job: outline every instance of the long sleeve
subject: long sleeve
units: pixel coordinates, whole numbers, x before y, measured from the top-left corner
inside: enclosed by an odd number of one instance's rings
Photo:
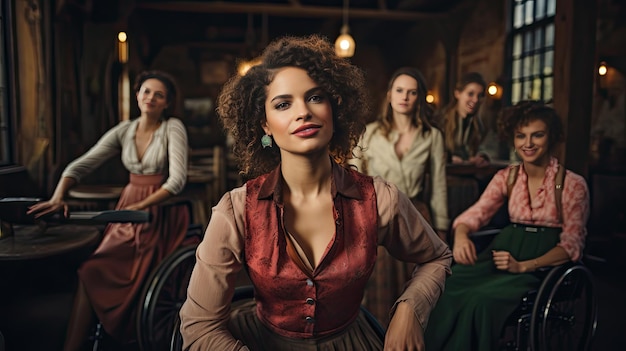
[[[122,149],[123,137],[130,125],[130,121],[126,121],[120,123],[108,131],[99,139],[97,143],[93,146],[84,154],[70,163],[62,173],[62,177],[69,177],[75,179],[77,183],[85,176],[91,172],[113,156],[120,154]]]
[[[469,227],[471,232],[475,232],[487,224],[498,210],[505,202],[507,198],[507,185],[506,183],[509,171],[513,168],[510,167],[497,172],[489,183],[477,202],[462,213],[454,220],[452,227],[455,228],[462,223]]]
[[[187,180],[188,160],[188,140],[186,130],[182,122],[178,119],[174,118],[170,118],[167,122],[167,130],[168,150],[167,148],[169,169],[168,178],[162,187],[172,194],[178,194],[183,190]]]
[[[532,205],[528,191],[527,177],[522,164],[518,170],[518,174],[507,204],[511,222],[536,226],[561,227],[560,241],[558,245],[564,248],[572,260],[578,260],[584,247],[585,238],[587,233],[586,226],[589,215],[589,192],[584,178],[570,171],[566,171],[561,201],[562,223],[556,206],[555,195],[555,177],[558,167],[558,162],[557,158],[552,158],[546,172],[543,184],[538,190]],[[509,173],[513,168],[509,167],[496,173],[478,201],[454,220],[453,229],[461,223],[468,226],[471,232],[475,231],[486,225],[495,213],[507,200],[507,181]]]
[[[433,220],[435,228],[441,230],[448,230],[449,223],[447,197],[446,168],[446,161],[444,141],[442,133],[437,129],[431,129],[432,140],[430,154],[430,180],[432,184],[432,192],[430,202],[430,206],[433,213]]]
[[[244,346],[242,342],[235,340],[227,329],[231,302],[234,292],[236,278],[243,266],[242,258],[244,245],[243,238],[244,228],[243,209],[245,205],[245,187],[234,190],[224,195],[221,200],[213,209],[212,215],[203,240],[196,251],[196,264],[192,274],[188,288],[188,296],[180,311],[181,323],[181,332],[184,341],[183,350],[239,350]]]
[[[403,293],[397,300],[392,309],[392,313],[399,302],[406,302],[412,305],[422,329],[426,327],[430,313],[444,289],[446,277],[450,274],[450,267],[452,255],[447,245],[441,240],[415,208],[407,196],[397,190],[395,186],[376,177],[375,182],[379,215],[379,227],[378,240],[379,244],[385,246],[389,253],[398,259],[409,262],[417,263],[412,277]]]

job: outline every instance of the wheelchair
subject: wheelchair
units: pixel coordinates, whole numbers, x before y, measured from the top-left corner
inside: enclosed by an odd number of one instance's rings
[[[360,307],[360,308],[366,319],[378,337],[382,340],[384,340],[386,331],[379,322],[374,315],[363,306]],[[242,302],[254,299],[254,288],[250,285],[243,286],[237,287],[236,286],[232,301],[234,303]],[[181,351],[183,343],[182,337],[180,331],[180,319],[177,313],[177,320],[176,320],[171,333],[170,351]]]
[[[184,245],[165,258],[149,276],[140,296],[137,315],[137,330],[139,349],[147,351],[169,350],[172,335],[172,329],[180,323],[178,313],[187,296],[187,288],[196,259],[195,254],[197,245]],[[194,226],[188,230],[187,237],[201,238],[203,234],[203,228]]]
[[[196,248],[204,233],[202,225],[194,224],[192,218],[181,246],[162,260],[150,273],[144,282],[138,298],[135,326],[137,333],[137,346],[139,350],[148,351],[168,350],[171,337],[172,326],[178,318],[178,311],[186,298],[188,284],[195,261],[195,254]],[[117,349],[119,345],[111,345],[102,326],[99,322],[90,338],[91,351],[105,351],[111,349]],[[174,198],[162,206],[187,206],[191,210],[191,204],[188,200]]]
[[[514,351],[525,350],[536,351],[577,350],[581,351],[590,350],[597,326],[597,298],[592,274],[582,261],[566,263],[558,266],[541,269],[536,272],[542,279],[540,286],[525,293],[515,311],[509,316],[503,328],[499,345],[499,349],[503,351]],[[472,239],[476,245],[477,250],[485,247],[495,234],[499,233],[500,229],[484,229],[473,234]]]

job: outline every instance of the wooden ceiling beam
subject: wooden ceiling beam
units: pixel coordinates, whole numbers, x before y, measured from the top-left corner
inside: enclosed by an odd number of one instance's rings
[[[136,3],[136,9],[141,9],[174,12],[213,13],[229,14],[252,13],[265,14],[273,16],[292,17],[309,18],[342,17],[343,11],[341,7],[316,6],[302,5],[297,2],[292,2],[293,5],[284,5],[264,3],[251,3],[247,4],[239,3],[215,2],[171,1],[169,2],[141,3]],[[373,9],[349,8],[349,18],[373,19],[401,21],[411,21],[423,19],[433,19],[445,17],[445,13],[437,13],[410,11],[398,11],[383,9]]]

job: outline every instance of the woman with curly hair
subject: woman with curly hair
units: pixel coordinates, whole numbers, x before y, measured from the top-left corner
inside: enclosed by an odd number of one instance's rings
[[[518,305],[523,294],[539,285],[541,278],[533,274],[538,268],[553,266],[580,259],[586,235],[586,224],[589,214],[589,194],[585,179],[579,175],[564,169],[552,155],[563,136],[561,120],[553,108],[539,102],[522,102],[504,112],[499,123],[500,136],[510,141],[521,159],[521,163],[501,170],[496,173],[477,202],[453,221],[454,236],[453,253],[456,264],[452,268],[453,275],[446,281],[446,289],[432,314],[430,327],[426,331],[426,346],[433,350],[496,350],[504,323]],[[487,248],[478,253],[469,235],[486,225],[499,208],[507,202],[511,224],[500,231]]]
[[[407,197],[386,181],[364,175],[344,166],[365,127],[361,121],[368,111],[362,72],[346,60],[336,56],[332,45],[324,38],[314,35],[306,37],[284,37],[273,42],[264,50],[260,64],[252,68],[243,76],[235,76],[224,87],[218,101],[218,114],[234,140],[234,153],[238,158],[244,176],[250,178],[245,185],[226,193],[215,207],[203,240],[197,250],[197,260],[188,289],[188,297],[180,312],[184,350],[383,350],[423,349],[423,333],[432,305],[442,292],[451,259],[450,251],[423,219]],[[377,245],[383,245],[397,258],[416,263],[418,267],[392,311],[393,317],[384,341],[378,338],[360,310],[364,289],[375,263]],[[230,309],[236,276],[245,268],[255,290],[255,302]]]

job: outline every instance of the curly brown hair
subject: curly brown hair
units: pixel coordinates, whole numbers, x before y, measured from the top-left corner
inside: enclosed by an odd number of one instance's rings
[[[563,140],[564,136],[562,121],[554,109],[550,106],[540,101],[521,101],[515,105],[504,109],[498,119],[498,130],[501,140],[509,142],[512,146],[516,131],[521,127],[528,125],[531,121],[539,120],[544,122],[548,129],[548,149],[551,153],[557,144]]]
[[[261,63],[252,67],[244,76],[234,75],[224,86],[218,98],[217,113],[224,127],[234,140],[233,153],[239,165],[243,177],[249,179],[273,170],[280,162],[280,152],[278,147],[264,149],[259,140],[265,134],[261,126],[266,120],[265,102],[267,98],[267,87],[272,81],[278,69],[286,67],[297,67],[305,70],[311,78],[322,88],[329,98],[332,107],[334,131],[329,147],[330,154],[337,163],[344,164],[352,155],[352,150],[357,144],[365,129],[364,121],[369,111],[363,72],[346,59],[336,56],[334,48],[327,39],[319,35],[312,35],[303,37],[286,36],[275,40],[266,47],[261,56]]]
[[[170,75],[162,71],[155,70],[154,70],[140,72],[135,79],[134,89],[135,93],[139,92],[143,83],[149,79],[157,79],[166,87],[166,100],[169,106],[162,112],[162,118],[167,119],[177,112],[177,98],[178,100],[177,85],[175,79]]]

